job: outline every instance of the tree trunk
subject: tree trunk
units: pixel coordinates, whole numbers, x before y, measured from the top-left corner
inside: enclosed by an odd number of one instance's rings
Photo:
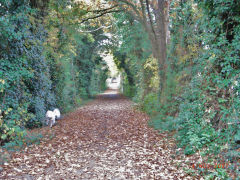
[[[162,97],[166,84],[166,75],[167,71],[166,56],[167,49],[166,48],[166,32],[165,19],[166,21],[164,10],[165,4],[164,0],[158,0],[158,6],[156,10],[155,9],[156,25],[156,38],[157,54],[155,55],[158,60],[158,68],[160,80],[159,87],[159,92],[158,94],[159,98],[159,102],[164,103],[164,97]]]
[[[164,0],[151,0],[153,1],[147,0],[140,0],[140,10],[139,12],[137,7],[132,3],[126,0],[119,0],[127,5],[132,8],[132,12],[131,10],[130,13],[135,18],[140,21],[148,34],[151,43],[153,55],[158,61],[158,68],[160,80],[159,87],[159,92],[158,94],[160,103],[164,103],[164,99],[162,96],[166,85],[166,81],[167,75],[166,77],[167,70],[166,57],[167,47],[166,49],[167,37],[166,32],[168,32],[168,17],[169,3]],[[151,6],[151,9],[154,13],[155,18],[152,18],[150,8]]]

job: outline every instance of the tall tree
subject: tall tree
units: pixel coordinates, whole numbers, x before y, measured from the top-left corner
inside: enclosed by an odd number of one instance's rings
[[[166,75],[167,67],[166,58],[167,46],[166,48],[167,38],[168,24],[167,22],[169,2],[164,0],[141,0],[137,1],[125,0],[113,0],[113,3],[118,5],[121,9],[129,13],[138,21],[142,24],[145,30],[148,34],[149,38],[151,42],[153,55],[158,61],[158,66],[160,81],[159,86],[160,84],[159,91],[159,102],[164,100],[161,96],[164,90],[165,85],[166,81]]]

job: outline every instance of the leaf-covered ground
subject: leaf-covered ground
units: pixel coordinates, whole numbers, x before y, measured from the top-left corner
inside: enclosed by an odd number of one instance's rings
[[[92,179],[108,179],[112,180],[129,179],[144,179],[148,180],[153,179],[194,179],[185,173],[184,167],[189,168],[185,160],[175,155],[176,146],[174,140],[167,134],[161,134],[147,126],[148,117],[147,115],[134,109],[132,102],[114,91],[107,91],[103,94],[99,95],[97,99],[86,105],[67,115],[62,119],[58,121],[56,126],[51,129],[47,127],[41,129],[42,133],[49,136],[39,144],[32,145],[20,152],[12,153],[10,161],[4,164],[0,173],[0,179],[25,179],[29,180],[34,179]]]

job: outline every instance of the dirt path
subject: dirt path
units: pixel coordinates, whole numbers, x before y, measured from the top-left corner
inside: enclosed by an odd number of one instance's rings
[[[3,170],[0,174],[0,179],[54,179],[58,180],[63,179],[108,179],[112,180],[125,179],[144,179],[148,180],[153,179],[194,179],[186,176],[182,169],[181,160],[178,160],[174,153],[175,144],[173,140],[166,137],[168,135],[160,134],[147,126],[148,116],[136,110],[132,107],[132,102],[113,91],[108,91],[87,105],[78,109],[74,112],[69,114],[59,121],[57,125],[52,128],[51,133],[54,134],[54,138],[48,141],[44,141],[39,145],[33,145],[20,152],[13,154],[11,161],[2,166]],[[48,127],[44,128],[49,131]]]

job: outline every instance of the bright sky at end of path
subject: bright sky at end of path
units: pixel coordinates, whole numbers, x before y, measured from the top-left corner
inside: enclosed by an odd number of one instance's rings
[[[111,77],[116,76],[117,76],[118,72],[118,70],[116,64],[115,64],[113,59],[113,55],[109,53],[107,54],[103,53],[105,54],[100,55],[104,58],[103,59],[107,64],[109,68],[110,74]]]

